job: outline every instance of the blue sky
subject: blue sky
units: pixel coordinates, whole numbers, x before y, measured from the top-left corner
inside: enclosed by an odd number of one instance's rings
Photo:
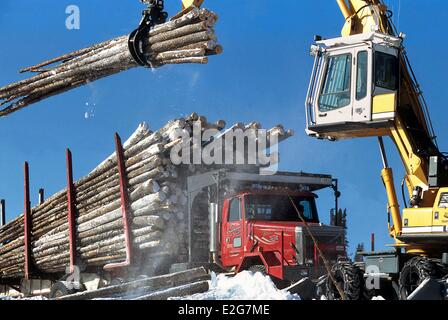
[[[47,196],[65,187],[65,148],[70,147],[73,153],[75,179],[83,176],[114,150],[113,132],[118,131],[124,138],[134,131],[139,122],[146,121],[155,130],[170,119],[196,111],[212,119],[225,119],[228,123],[258,121],[268,128],[280,123],[296,131],[296,135],[281,145],[281,169],[331,174],[339,179],[342,193],[341,206],[347,208],[349,215],[349,239],[352,253],[356,243],[369,241],[370,232],[376,233],[378,249],[391,242],[387,235],[386,197],[380,177],[381,164],[376,139],[351,140],[334,143],[315,140],[304,135],[304,101],[313,59],[308,54],[314,33],[329,37],[339,36],[344,21],[334,0],[308,1],[286,0],[276,2],[265,0],[206,1],[206,6],[220,15],[216,33],[225,50],[223,55],[212,58],[209,65],[166,66],[155,71],[141,68],[128,71],[42,102],[0,120],[0,197],[7,199],[7,218],[11,219],[23,211],[23,161],[30,161],[32,202],[36,204],[38,187],[45,187]],[[22,67],[130,32],[138,23],[142,6],[138,1],[70,0],[1,0],[0,8],[0,86],[24,77],[16,72]],[[422,1],[406,0],[386,0],[395,13],[394,20],[400,31],[407,33],[406,46],[412,63],[427,98],[441,149],[448,151],[443,97],[446,90],[445,74],[448,63],[445,57],[446,43],[442,40],[448,16],[448,2],[441,0]],[[81,29],[69,31],[65,27],[65,8],[71,4],[79,5],[81,12]],[[319,200],[321,220],[328,221],[328,212],[333,203],[332,192],[323,191]],[[398,184],[404,173],[396,151],[388,140],[389,157]],[[167,0],[167,10],[172,14],[178,10],[181,1]]]

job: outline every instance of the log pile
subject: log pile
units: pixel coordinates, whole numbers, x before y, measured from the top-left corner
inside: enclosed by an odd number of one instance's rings
[[[128,47],[128,36],[126,35],[49,60],[34,66],[22,69],[21,72],[34,72],[39,74],[0,88],[0,106],[8,105],[0,110],[0,117],[19,110],[31,104],[97,80],[138,66],[131,54]],[[192,9],[168,22],[156,26],[151,29],[144,44],[146,57],[150,65],[155,68],[168,64],[177,64],[192,63],[207,64],[208,56],[222,53],[222,47],[217,43],[217,39],[213,28],[218,18],[216,14],[206,9],[198,9],[192,6]]]
[[[178,137],[180,132],[192,141],[194,127],[199,126],[200,130],[215,129],[216,135],[201,143],[204,147],[228,132],[223,130],[226,125],[222,119],[214,123],[209,123],[205,117],[193,113],[189,117],[172,120],[155,132],[149,131],[147,124],[141,124],[123,145],[124,167],[128,181],[129,211],[131,218],[131,237],[134,249],[143,254],[149,263],[165,257],[178,260],[187,254],[187,195],[185,187],[187,175],[206,171],[221,165],[174,165],[170,157],[172,149],[186,143]],[[126,256],[121,205],[119,170],[115,152],[92,171],[74,183],[74,195],[76,210],[76,252],[79,266],[100,267],[113,262],[122,262]],[[32,265],[36,272],[55,273],[64,273],[69,263],[69,234],[67,190],[62,190],[31,209],[31,239]],[[0,229],[0,266],[0,278],[22,278],[24,271],[24,219],[23,214]],[[267,131],[269,141],[273,135],[277,135],[280,141],[292,135],[292,131],[287,131],[280,125]],[[256,123],[245,124],[237,123],[232,128],[259,130],[260,125]],[[189,148],[193,148],[193,144],[187,144]]]

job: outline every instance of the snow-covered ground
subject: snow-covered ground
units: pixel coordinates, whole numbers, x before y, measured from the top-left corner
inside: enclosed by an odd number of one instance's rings
[[[48,299],[42,296],[31,297],[23,298],[14,297],[4,296],[0,296],[0,300],[48,300]]]
[[[206,292],[180,298],[171,298],[174,299],[197,300],[300,300],[299,295],[293,295],[286,291],[278,290],[270,278],[259,273],[252,273],[247,271],[243,271],[232,278],[222,274],[217,276],[212,272],[212,278],[210,282],[210,289]]]
[[[233,277],[230,277],[223,274],[217,276],[214,272],[212,275],[211,282],[209,280],[210,288],[207,292],[185,297],[170,298],[172,299],[195,300],[300,300],[299,296],[283,290],[278,290],[270,278],[259,273],[253,273],[246,271],[244,271]],[[44,300],[47,298],[41,297],[35,297],[31,298],[26,298],[23,300]],[[4,297],[0,296],[0,300],[15,300],[18,298]]]

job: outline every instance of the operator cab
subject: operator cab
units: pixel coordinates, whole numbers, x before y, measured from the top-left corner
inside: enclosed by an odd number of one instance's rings
[[[368,34],[363,34],[318,41],[311,48],[311,54],[315,56],[315,61],[306,101],[307,127],[306,131],[308,135],[332,140],[342,138],[386,135],[396,115],[398,97],[399,77],[399,55],[403,39],[375,32]]]

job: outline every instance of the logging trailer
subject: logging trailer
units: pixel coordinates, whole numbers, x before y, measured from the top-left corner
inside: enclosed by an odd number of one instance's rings
[[[244,270],[262,272],[271,276],[275,282],[284,286],[303,278],[316,279],[326,273],[322,259],[317,253],[315,244],[309,236],[311,231],[328,261],[335,262],[341,257],[345,257],[345,244],[344,227],[340,225],[324,225],[320,223],[315,201],[318,196],[312,192],[325,188],[333,188],[335,197],[335,210],[337,211],[339,193],[336,180],[329,175],[281,172],[274,175],[260,175],[257,171],[245,169],[244,171],[221,169],[189,176],[179,180],[186,184],[185,188],[188,192],[188,214],[186,218],[188,231],[188,254],[159,263],[156,269],[147,268],[154,262],[132,248],[134,258],[131,264],[122,268],[110,269],[85,265],[65,274],[34,273],[29,279],[0,279],[0,295],[41,295],[53,297],[59,297],[83,291],[95,290],[102,287],[117,285],[150,276],[180,272],[203,266],[209,271],[237,273]],[[297,215],[300,211],[302,218]]]

